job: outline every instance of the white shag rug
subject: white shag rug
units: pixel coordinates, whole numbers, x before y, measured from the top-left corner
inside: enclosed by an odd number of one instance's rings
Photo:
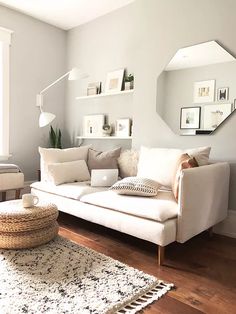
[[[0,249],[0,314],[27,313],[34,314],[39,313],[62,314],[90,314],[113,313],[135,313],[142,309],[165,294],[169,290],[173,287],[173,284],[167,284],[151,276],[111,258],[87,248],[78,245],[61,237],[58,237],[49,243],[39,247],[31,249],[17,250],[8,250]]]

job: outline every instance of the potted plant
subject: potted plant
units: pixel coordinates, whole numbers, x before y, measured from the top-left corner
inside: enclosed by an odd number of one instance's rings
[[[60,148],[60,149],[62,148],[61,139],[61,130],[56,128],[55,131],[51,125],[50,127],[49,135],[50,147],[53,148]]]
[[[134,76],[133,74],[129,74],[129,75],[125,77],[124,82],[125,80],[125,90],[129,90],[134,88]]]

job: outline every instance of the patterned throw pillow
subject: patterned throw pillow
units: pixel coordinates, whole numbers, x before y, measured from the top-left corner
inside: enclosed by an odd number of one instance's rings
[[[187,153],[183,154],[182,154],[179,159],[176,166],[176,170],[174,174],[172,185],[172,190],[175,197],[178,202],[179,191],[179,188],[180,176],[183,169],[194,168],[192,167],[197,167],[199,166],[198,163],[194,157],[190,157]]]
[[[156,196],[161,185],[156,181],[149,179],[138,177],[128,177],[119,181],[113,185],[110,189],[118,194],[132,195],[141,196]]]

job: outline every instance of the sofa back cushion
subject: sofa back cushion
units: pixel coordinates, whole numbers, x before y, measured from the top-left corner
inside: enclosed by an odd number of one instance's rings
[[[158,182],[163,186],[171,188],[172,184],[173,173],[175,172],[177,160],[182,153],[180,149],[156,148],[149,148],[142,146],[140,152],[139,160],[138,165],[138,170],[137,177],[143,177],[148,178],[154,180]]]
[[[149,178],[157,181],[167,188],[172,188],[173,176],[176,172],[176,165],[179,159],[182,154],[187,153],[190,157],[194,157],[199,166],[207,165],[209,162],[210,147],[202,147],[190,149],[186,149],[158,148],[149,148],[142,146],[140,152],[139,160],[138,165],[138,171],[137,176],[142,177]]]
[[[198,163],[194,157],[190,157],[187,153],[183,153],[179,158],[176,165],[176,169],[173,175],[172,188],[172,190],[176,200],[178,201],[179,191],[179,186],[181,174],[182,170],[185,169],[197,167],[199,166]]]
[[[41,181],[50,181],[49,175],[48,172],[48,164],[57,163],[67,162],[79,160],[85,160],[87,163],[88,153],[88,149],[90,148],[90,144],[89,146],[84,146],[65,149],[44,148],[40,147],[39,146],[40,159],[41,177]]]
[[[76,161],[57,163],[48,164],[48,172],[51,180],[55,185],[59,185],[64,183],[79,182],[86,181],[90,180],[90,174],[85,160],[76,160]]]
[[[118,168],[118,164],[117,160],[120,155],[121,149],[120,147],[113,150],[103,152],[94,150],[90,148],[88,152],[88,167],[90,171],[93,169],[116,169]]]

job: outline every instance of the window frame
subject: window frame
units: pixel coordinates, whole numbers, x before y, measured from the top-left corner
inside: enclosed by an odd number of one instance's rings
[[[2,93],[0,101],[0,109],[1,113],[0,120],[0,125],[1,129],[0,132],[0,160],[5,160],[10,157],[9,146],[9,140],[10,142],[9,136],[10,128],[9,130],[10,124],[9,119],[10,91],[10,56],[11,36],[13,31],[7,29],[0,26],[0,40],[2,48],[2,57],[0,61],[2,68],[2,74],[0,73],[2,80]]]

